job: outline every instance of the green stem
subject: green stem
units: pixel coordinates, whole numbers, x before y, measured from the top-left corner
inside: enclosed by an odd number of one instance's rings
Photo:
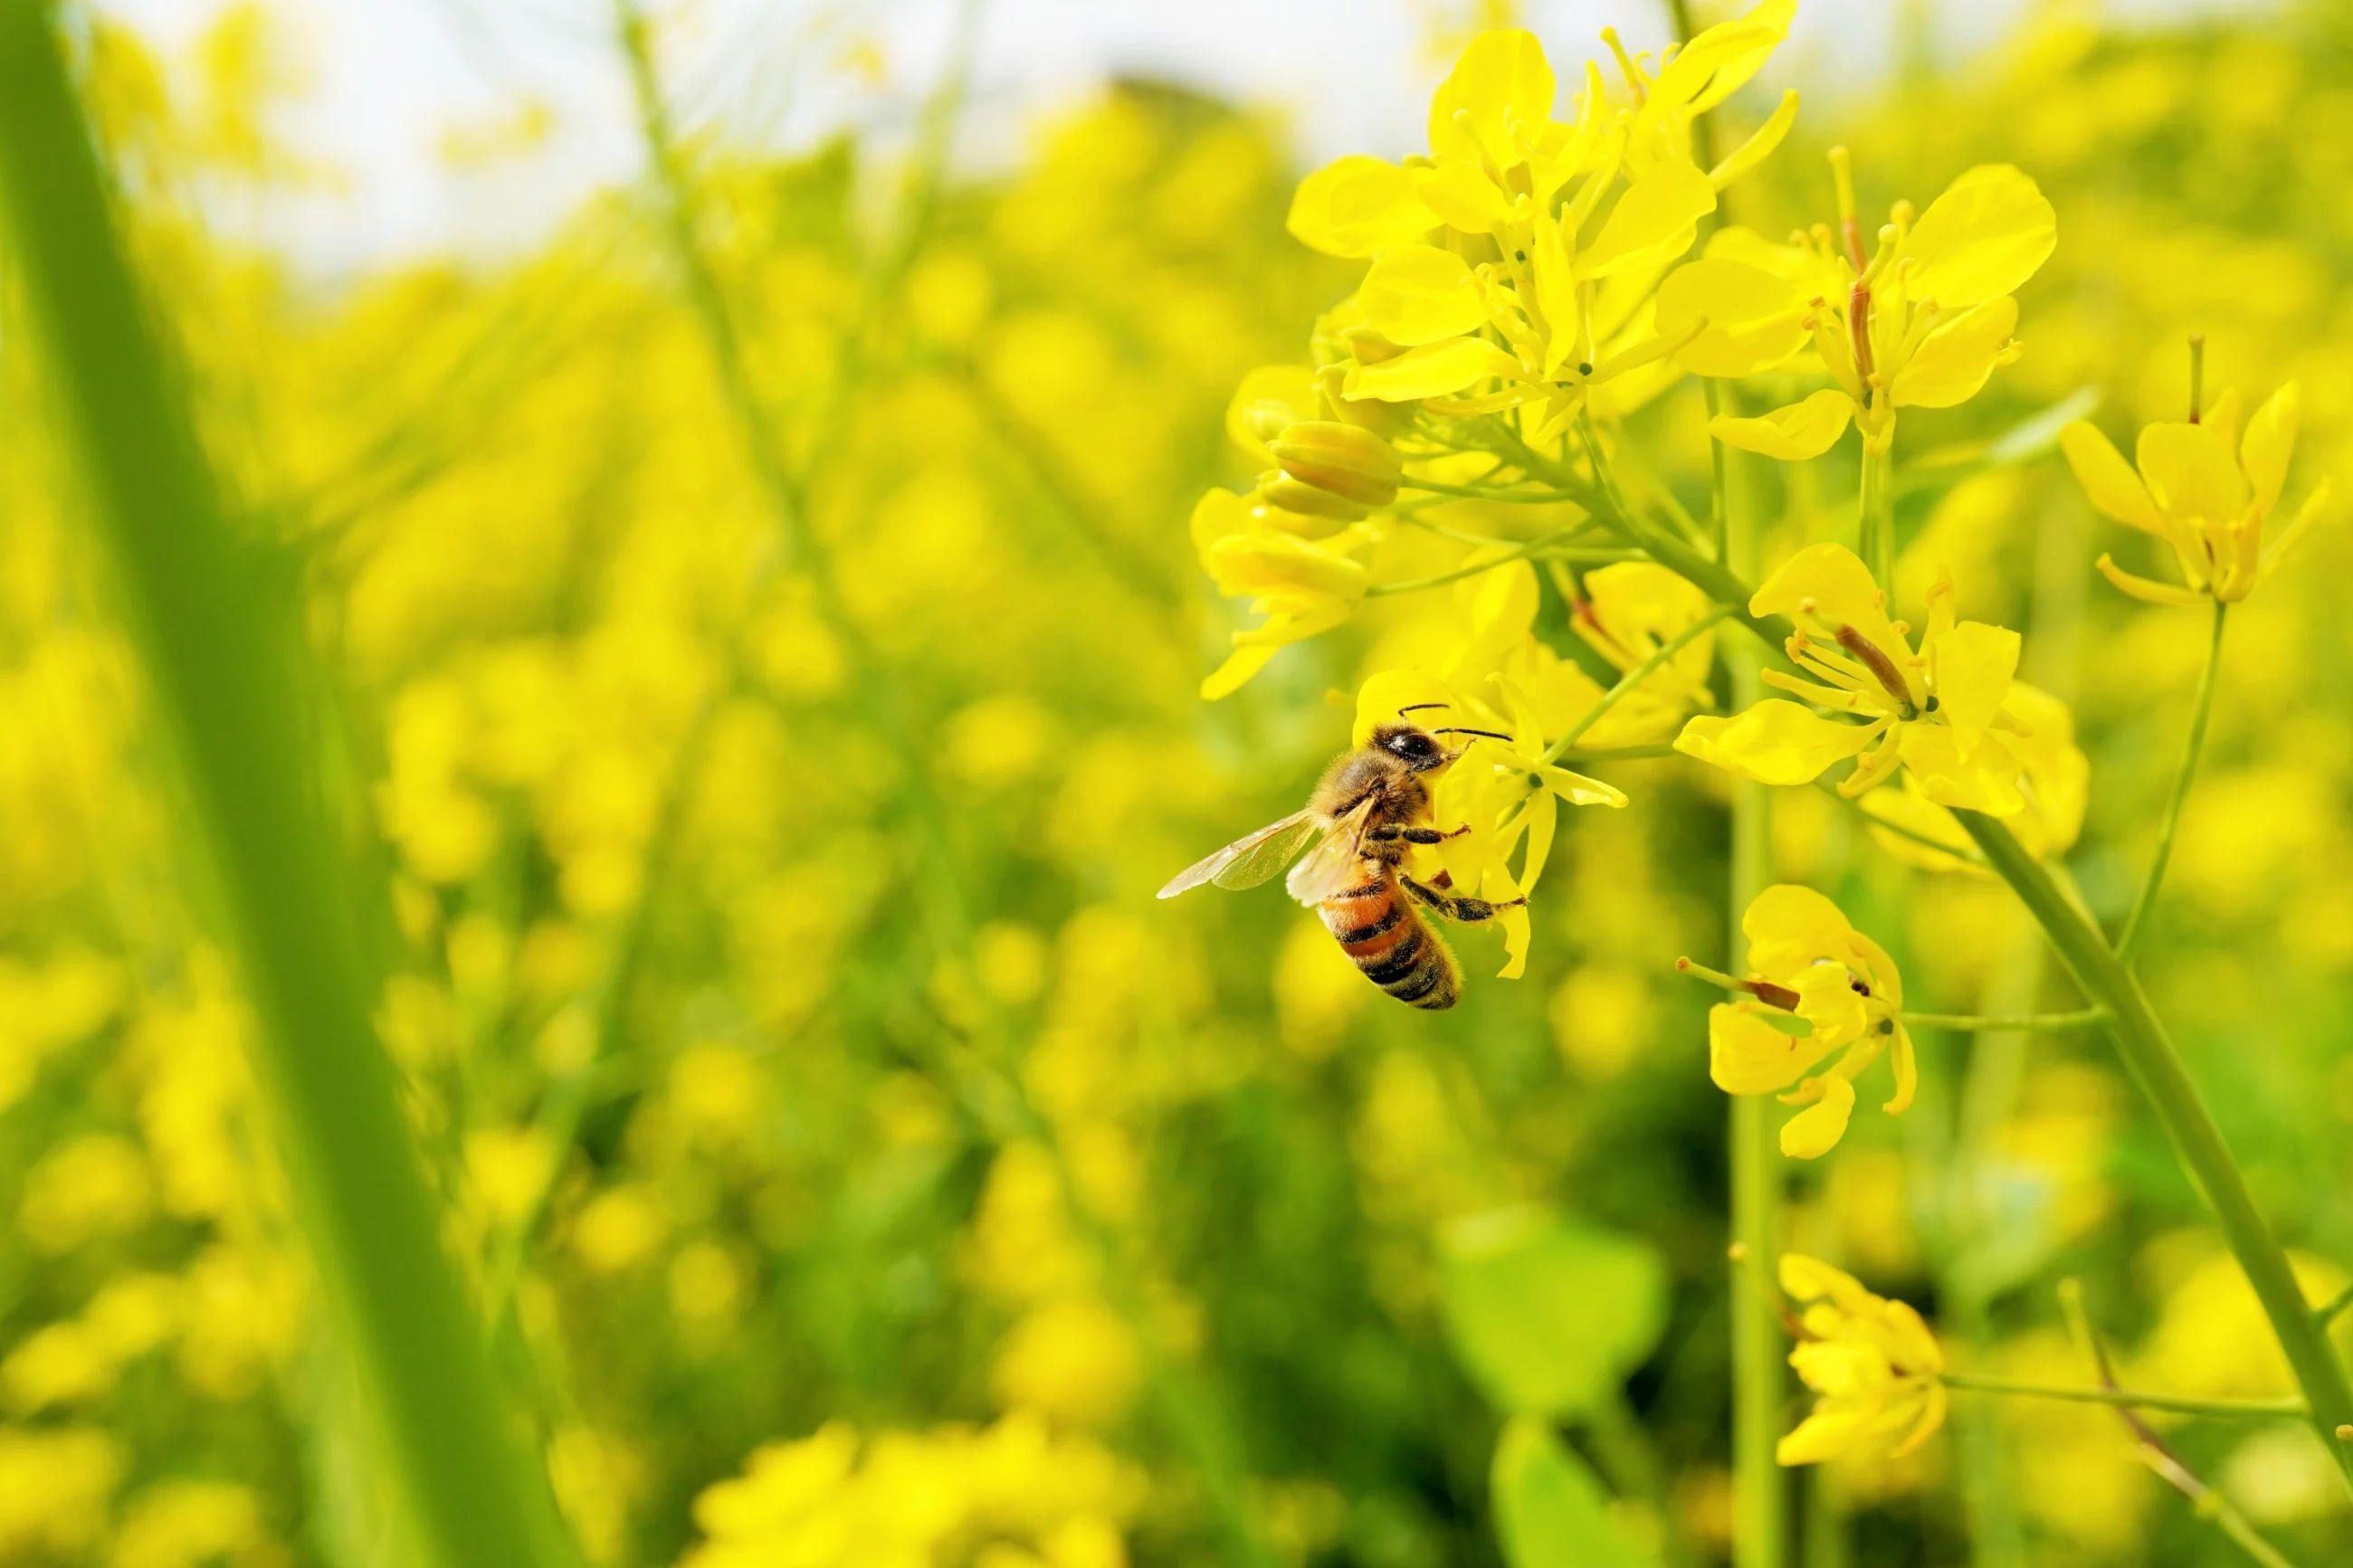
[[[1367,598],[1422,591],[1468,579],[1520,559],[1543,558],[1599,564],[1642,559],[1642,552],[1629,550],[1556,548],[1553,542],[1578,530],[1568,530],[1546,536],[1491,558],[1426,577],[1375,585],[1365,590]]]
[[[2325,1330],[2349,1308],[2353,1308],[2353,1285],[2348,1285],[2327,1304],[2316,1310],[2314,1314],[2316,1322]]]
[[[1893,523],[1889,479],[1890,458],[1886,452],[1875,452],[1865,443],[1862,461],[1858,530],[1859,553],[1877,584],[1892,595]]]
[[[1729,447],[1711,435],[1708,438],[1712,467],[1710,532],[1715,558],[1719,563],[1725,562],[1727,550],[1727,521],[1725,513],[1726,469],[1729,459]],[[1717,377],[1701,377],[1706,414],[1711,424],[1722,413],[1723,387]]]
[[[182,770],[195,832],[259,1026],[252,1033],[253,1060],[332,1329],[356,1368],[374,1436],[427,1554],[441,1564],[562,1564],[573,1560],[542,1468],[497,1384],[457,1275],[399,1103],[396,1073],[370,1026],[370,991],[335,847],[312,780],[297,625],[262,587],[259,546],[233,533],[179,379],[156,341],[108,205],[105,183],[45,4],[0,0],[0,199],[13,231],[15,268],[45,352],[56,401],[87,479],[90,521],[115,569],[127,626],[142,653],[149,700]]]
[[[2105,1027],[2123,1058],[2149,1098],[2182,1161],[2216,1212],[2225,1236],[2263,1308],[2302,1390],[2321,1440],[2353,1487],[2353,1447],[2336,1437],[2337,1427],[2353,1424],[2353,1388],[2305,1297],[2281,1245],[2256,1205],[2244,1177],[2132,971],[2059,889],[2046,868],[2022,847],[2001,820],[1963,809],[1955,815],[2042,928],[2085,997],[2109,1013]]]
[[[1734,1379],[1733,1441],[1736,1568],[1784,1568],[1788,1559],[1789,1489],[1775,1452],[1787,1404],[1788,1377],[1780,1304],[1771,1280],[1778,1252],[1783,1173],[1771,1101],[1765,1096],[1730,1096],[1729,1121],[1732,1237],[1749,1266],[1735,1265],[1730,1281]],[[1735,965],[1740,964],[1744,914],[1769,879],[1770,796],[1765,785],[1742,781],[1733,785],[1727,948]],[[1734,572],[1754,573],[1757,552],[1753,520],[1732,503],[1726,467],[1717,468],[1712,506],[1725,521],[1725,550],[1716,562],[1686,551],[1689,562],[1725,580],[1723,589],[1701,584],[1736,616],[1744,613],[1748,595]],[[1757,650],[1727,660],[1733,707],[1743,711],[1762,696]],[[1614,492],[1588,420],[1580,425],[1598,477]]]
[[[2101,1008],[2087,1008],[2065,1013],[1999,1016],[1904,1012],[1898,1016],[1911,1026],[1949,1030],[1958,1032],[2058,1031],[2094,1027],[2106,1021],[2107,1014]]]
[[[2128,959],[2145,929],[2147,921],[2158,895],[2180,819],[2201,752],[2214,694],[2225,626],[2227,605],[2218,598],[2213,604],[2209,647],[2195,699],[2182,761],[2176,776],[2147,878],[2115,947],[2118,958]]]
[[[1556,492],[1534,494],[1498,491],[1472,487],[1448,484],[1406,477],[1399,481],[1399,489],[1419,491],[1475,500],[1533,505],[1577,504],[1581,499],[1578,495]]]
[[[1730,612],[1720,605],[1670,638],[1629,671],[1556,740],[1542,757],[1546,763],[1556,763],[1602,717],[1698,637],[1710,630]]]
[[[2042,1398],[2162,1411],[2184,1415],[2238,1419],[2309,1418],[2310,1409],[2301,1399],[2246,1399],[2208,1398],[2090,1386],[2071,1387],[2042,1384],[2007,1378],[1947,1373],[1941,1379],[1947,1387],[1959,1391]]]

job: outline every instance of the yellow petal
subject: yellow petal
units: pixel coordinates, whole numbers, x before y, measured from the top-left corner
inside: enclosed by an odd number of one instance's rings
[[[1287,221],[1288,232],[1310,247],[1332,256],[1353,258],[1371,256],[1392,246],[1419,240],[1439,223],[1416,195],[1413,176],[1408,170],[1377,158],[1357,155],[1342,158],[1303,179],[1294,195]]]
[[[1895,372],[1889,393],[1895,406],[1947,408],[1965,401],[1982,388],[1994,368],[2016,357],[2011,337],[2019,310],[2014,298],[2001,297],[1984,302],[1933,331]]]
[[[1901,1114],[1909,1109],[1916,1094],[1918,1080],[1916,1053],[1908,1032],[1900,1021],[1896,1021],[1891,1047],[1891,1063],[1894,1082],[1894,1094],[1882,1107],[1887,1114]]]
[[[1794,124],[1799,104],[1799,93],[1795,89],[1787,89],[1774,113],[1741,145],[1709,170],[1710,182],[1720,191],[1758,165],[1780,145]]]
[[[1906,238],[1896,262],[1913,261],[1908,291],[1915,301],[1932,300],[1947,311],[1960,310],[2013,291],[2033,275],[2056,246],[2056,214],[2035,183],[2014,165],[1977,166],[1958,177],[1921,216]]]
[[[1314,369],[1308,366],[1285,364],[1256,367],[1245,374],[1226,411],[1227,434],[1258,468],[1274,468],[1276,461],[1267,444],[1288,424],[1317,418],[1322,409]]]
[[[2073,473],[2094,508],[2117,521],[2163,538],[2167,533],[2165,523],[2139,477],[2104,434],[2088,422],[2079,420],[2066,426],[2060,433],[2060,444]]]
[[[1715,1085],[1727,1093],[1754,1095],[1777,1092],[1793,1083],[1833,1047],[1785,1034],[1757,1016],[1764,1004],[1751,1001],[1714,1005],[1709,1015],[1710,1077]]]
[[[1353,603],[1362,595],[1366,575],[1363,563],[1309,541],[1282,532],[1255,531],[1216,538],[1201,552],[1203,563],[1223,592],[1231,596],[1309,598],[1324,597]]]
[[[2005,738],[1998,733],[1985,734],[1966,758],[1961,755],[1954,731],[1942,725],[1914,723],[1901,726],[1897,743],[1903,763],[1919,782],[1925,796],[1937,805],[2003,816],[2014,815],[2024,806],[2018,788],[2019,764]]]
[[[1687,250],[1695,237],[1697,218],[1715,210],[1716,194],[1707,176],[1687,163],[1668,163],[1635,180],[1621,195],[1594,242],[1577,257],[1577,272],[1587,279],[1661,266]]]
[[[1818,1158],[1838,1144],[1849,1124],[1857,1097],[1852,1083],[1836,1072],[1809,1082],[1820,1085],[1820,1100],[1785,1123],[1779,1132],[1779,1147],[1786,1157],[1809,1160]]]
[[[1843,724],[1820,716],[1794,702],[1775,699],[1764,700],[1735,718],[1699,716],[1689,720],[1674,743],[1678,751],[1755,782],[1783,786],[1808,784],[1834,763],[1858,754],[1879,732],[1875,727]]]
[[[1855,1447],[1865,1437],[1865,1417],[1859,1410],[1817,1410],[1777,1443],[1776,1460],[1783,1468],[1822,1462],[1839,1458]]]
[[[1704,29],[1683,47],[1662,72],[1651,89],[1652,101],[1689,107],[1695,113],[1713,109],[1754,77],[1785,37],[1796,10],[1796,0],[1761,0],[1746,15]]]
[[[2021,638],[2015,631],[1978,622],[1960,622],[1929,651],[1941,716],[1955,732],[1960,757],[1968,758],[1992,722],[2007,697],[2020,655]]]
[[[1745,376],[1781,363],[1798,352],[1807,339],[1803,307],[1794,285],[1787,279],[1740,260],[1709,257],[1680,266],[1662,281],[1657,294],[1656,329],[1661,336],[1683,343],[1674,356],[1684,369],[1699,374],[1726,378]],[[1708,324],[1693,338],[1692,330],[1704,319]]]
[[[1513,128],[1525,125],[1532,137],[1551,122],[1556,83],[1536,35],[1523,29],[1490,29],[1472,38],[1432,98],[1427,124],[1431,154],[1440,161],[1490,162],[1502,168],[1519,161]]]
[[[1481,326],[1488,318],[1483,296],[1469,267],[1456,254],[1420,243],[1390,248],[1372,263],[1359,289],[1359,300],[1367,322],[1390,342],[1410,347],[1461,336]]]
[[[2191,605],[2207,602],[2209,595],[2202,592],[2156,581],[2126,571],[2116,566],[2109,554],[2104,552],[2094,564],[2111,584],[2132,597],[2149,603],[2174,605]]]
[[[1983,874],[1983,868],[1967,858],[1972,852],[1972,841],[1948,810],[1926,799],[1914,780],[1904,789],[1877,789],[1862,796],[1860,803],[1866,815],[1904,833],[1873,826],[1872,835],[1883,850],[1899,861],[1928,870]],[[1924,838],[1950,847],[1944,853],[1919,841]]]
[[[1561,368],[1578,349],[1582,337],[1582,315],[1571,252],[1574,236],[1566,232],[1567,219],[1541,217],[1534,225],[1534,251],[1531,261],[1536,308],[1542,313],[1547,336],[1544,372],[1546,380],[1556,379]]]
[[[2333,479],[2324,479],[2315,488],[2286,527],[2280,531],[2262,558],[2260,571],[2267,575],[2285,558],[2326,506],[2333,494]]]
[[[2158,508],[2175,520],[2202,519],[2217,526],[2238,515],[2250,498],[2247,484],[2227,439],[2211,427],[2182,422],[2158,422],[2143,427],[2136,450],[2139,471]]]
[[[1778,884],[1766,888],[1754,899],[1743,917],[1743,931],[1748,941],[1748,963],[1755,972],[1783,983],[1820,957],[1842,957],[1853,934],[1852,925],[1834,902],[1815,889],[1794,884]]]
[[[2301,388],[2293,381],[2280,387],[2250,419],[2241,447],[2242,468],[2253,490],[2257,516],[2267,515],[2278,501],[2297,434]]]
[[[1468,233],[1489,233],[1507,223],[1513,215],[1512,202],[1478,164],[1456,161],[1414,171],[1414,188],[1419,202],[1447,225]]]
[[[1850,626],[1902,668],[1908,660],[1910,650],[1886,615],[1883,592],[1860,558],[1843,545],[1824,542],[1798,551],[1769,575],[1750,600],[1750,614],[1759,616],[1797,613],[1810,601],[1812,616],[1834,626]]]
[[[1496,918],[1504,931],[1506,960],[1497,977],[1514,980],[1524,975],[1532,936],[1532,925],[1526,905],[1504,908]],[[1487,867],[1479,885],[1479,896],[1499,905],[1509,904],[1525,894],[1506,868],[1495,863]]]
[[[1720,416],[1709,422],[1709,434],[1727,445],[1782,461],[1808,460],[1827,452],[1843,433],[1854,411],[1853,401],[1841,390],[1827,389],[1760,417],[1746,418]]]
[[[1371,399],[1390,402],[1408,402],[1455,393],[1489,377],[1519,378],[1521,369],[1516,359],[1482,339],[1463,337],[1419,346],[1392,359],[1350,369],[1344,383],[1344,395],[1350,400]]]
[[[1547,765],[1537,771],[1548,793],[1578,806],[1602,805],[1621,808],[1629,805],[1629,797],[1620,790],[1601,781],[1553,765]]]
[[[1201,681],[1198,694],[1204,701],[1216,701],[1238,690],[1264,668],[1279,648],[1271,644],[1261,643],[1237,646],[1223,663]]]
[[[1862,1309],[1872,1299],[1872,1294],[1852,1275],[1809,1256],[1793,1252],[1782,1253],[1777,1273],[1783,1291],[1800,1303],[1827,1299],[1850,1313]]]
[[[1190,535],[1196,549],[1206,563],[1209,549],[1219,541],[1255,531],[1248,501],[1230,491],[1218,487],[1206,492],[1196,505],[1190,519]]]

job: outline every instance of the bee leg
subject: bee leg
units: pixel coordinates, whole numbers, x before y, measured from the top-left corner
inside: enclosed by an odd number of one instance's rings
[[[1367,829],[1363,836],[1364,841],[1372,843],[1402,842],[1418,845],[1435,845],[1469,831],[1468,825],[1449,834],[1428,826],[1383,826]]]
[[[1493,919],[1504,909],[1525,905],[1527,901],[1525,897],[1503,902],[1496,902],[1471,897],[1445,894],[1401,875],[1398,880],[1416,900],[1447,918],[1460,922],[1475,923]]]

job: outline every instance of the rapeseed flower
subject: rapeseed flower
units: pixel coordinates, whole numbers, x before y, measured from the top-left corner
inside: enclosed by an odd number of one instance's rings
[[[1212,701],[1240,689],[1282,647],[1340,626],[1353,615],[1369,582],[1365,565],[1347,552],[1373,538],[1361,523],[1326,540],[1304,539],[1280,527],[1278,510],[1217,488],[1203,497],[1192,517],[1192,535],[1203,564],[1226,595],[1250,598],[1252,611],[1266,617],[1260,625],[1233,633],[1234,652],[1201,683],[1200,696]]]
[[[1710,1076],[1718,1087],[1732,1094],[1779,1093],[1784,1102],[1804,1107],[1779,1131],[1780,1149],[1788,1157],[1813,1160],[1841,1139],[1857,1101],[1854,1079],[1883,1055],[1890,1056],[1894,1091],[1882,1109],[1899,1115],[1910,1106],[1918,1084],[1914,1046],[1901,1017],[1902,977],[1882,946],[1854,930],[1831,900],[1804,887],[1785,884],[1767,888],[1749,905],[1742,922],[1749,944],[1747,978],[1712,974],[1685,960],[1679,966],[1745,994],[1710,1008]],[[1841,1050],[1843,1054],[1823,1072],[1813,1069]]]
[[[2082,826],[2089,795],[2089,760],[2075,741],[2073,717],[2065,703],[2025,681],[2013,681],[2003,709],[2023,730],[2008,737],[2021,766],[2016,784],[2023,804],[2005,823],[2023,847],[2039,860],[2063,855],[2073,846]],[[1873,827],[1873,838],[1892,857],[1924,868],[1991,875],[1977,858],[1969,835],[1947,808],[1930,799],[1915,777],[1906,775],[1900,788],[1874,790],[1862,798],[1862,810],[1886,827]]]
[[[1780,1284],[1788,1296],[1804,1304],[1799,1323],[1801,1337],[1788,1362],[1818,1399],[1808,1417],[1777,1444],[1776,1458],[1785,1467],[1814,1463],[1850,1455],[1896,1458],[1923,1446],[1943,1423],[1949,1397],[1940,1378],[1945,1365],[1941,1350],[1917,1311],[1907,1303],[1876,1296],[1846,1273],[1802,1254],[1786,1253],[1779,1259]]]
[[[1888,619],[1884,595],[1860,560],[1843,546],[1823,542],[1800,551],[1768,578],[1749,602],[1752,615],[1790,614],[1798,626],[1786,644],[1789,658],[1814,679],[1767,670],[1763,679],[1845,719],[1825,718],[1795,702],[1772,698],[1732,717],[1695,716],[1674,742],[1679,750],[1758,783],[1780,785],[1806,784],[1839,760],[1859,759],[1839,793],[1856,797],[1906,768],[1930,801],[2007,817],[2021,810],[2021,763],[2011,737],[2025,728],[2008,709],[2021,644],[2016,632],[1954,617],[1950,578],[1942,577],[1930,591],[1928,626],[1915,653],[1905,625]]]
[[[2010,165],[1980,165],[1961,174],[1915,221],[1908,204],[1898,204],[1866,261],[1843,149],[1833,154],[1841,206],[1841,237],[1821,226],[1778,247],[1741,230],[1725,230],[1712,240],[1707,255],[1670,275],[1659,290],[1658,330],[1678,342],[1678,360],[1694,374],[1739,377],[1788,360],[1809,336],[1837,385],[1757,417],[1718,416],[1708,428],[1725,444],[1788,462],[1820,456],[1853,421],[1873,454],[1890,449],[1900,407],[1951,407],[1976,395],[1996,367],[2017,359],[2015,290],[2031,277],[2056,247],[2055,214],[2033,180]]]
[[[2079,420],[2061,431],[2062,448],[2092,504],[2108,517],[2158,538],[2171,547],[2184,581],[2179,586],[2123,571],[2105,552],[2094,564],[2119,590],[2146,602],[2173,605],[2242,601],[2277,567],[2328,501],[2334,481],[2323,479],[2266,549],[2265,523],[2280,500],[2297,433],[2302,391],[2291,381],[2279,388],[2247,421],[2242,437],[2236,391],[2226,392],[2202,417],[2154,423],[2142,428],[2132,466],[2094,425]]]

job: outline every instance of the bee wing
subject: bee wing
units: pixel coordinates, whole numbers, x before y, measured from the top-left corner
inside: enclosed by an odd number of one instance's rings
[[[1303,810],[1261,828],[1221,848],[1173,878],[1156,895],[1168,900],[1208,881],[1235,890],[1255,886],[1275,877],[1326,826],[1324,818],[1314,810]]]
[[[1378,796],[1371,795],[1333,823],[1322,842],[1293,868],[1286,883],[1287,890],[1299,903],[1313,907],[1356,883],[1361,879],[1360,860],[1362,835]]]

